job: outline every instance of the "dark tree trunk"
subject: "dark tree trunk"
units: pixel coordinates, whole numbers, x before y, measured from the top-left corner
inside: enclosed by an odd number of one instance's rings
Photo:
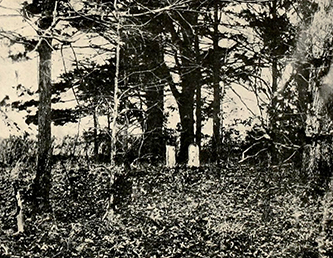
[[[274,37],[273,39],[271,48],[272,54],[272,61],[271,65],[272,73],[272,78],[271,91],[272,95],[271,104],[269,112],[269,123],[271,142],[269,154],[270,154],[270,160],[268,161],[268,165],[275,165],[278,161],[277,152],[274,143],[276,140],[278,127],[277,122],[277,98],[275,95],[277,91],[279,74],[278,71],[278,57],[276,51],[278,47],[279,42]],[[273,0],[271,10],[273,31],[279,31],[279,29],[274,27],[278,24],[277,17],[277,0]]]
[[[178,155],[178,163],[186,163],[188,159],[188,149],[190,144],[194,143],[194,97],[196,89],[196,82],[193,81],[197,78],[196,72],[198,72],[197,67],[195,49],[194,45],[196,36],[193,29],[198,23],[198,16],[193,13],[184,12],[186,13],[176,14],[174,18],[178,20],[181,27],[176,29],[174,25],[174,20],[168,16],[166,17],[165,29],[171,36],[175,46],[177,46],[177,50],[173,53],[175,57],[176,65],[175,69],[180,77],[180,82],[181,92],[177,89],[177,85],[173,80],[169,68],[167,68],[165,64],[161,66],[162,71],[166,76],[161,77],[166,79],[177,102],[180,116],[181,127],[180,138],[180,147]]]
[[[163,112],[164,92],[162,85],[155,85],[146,89],[147,118],[146,125],[146,133],[143,151],[143,154],[147,154],[151,157],[153,162],[163,161],[164,157],[165,149],[165,144],[163,134],[163,128],[164,116]]]
[[[180,69],[181,79],[181,84],[182,92],[178,100],[178,104],[181,124],[180,147],[178,158],[178,162],[183,163],[187,162],[188,158],[188,149],[190,145],[194,143],[194,96],[196,88],[196,84],[193,80],[193,78],[197,78],[195,66],[195,59],[196,55],[193,46],[194,41],[194,37],[191,30],[183,28],[182,34],[184,39],[180,46],[181,52],[181,65]]]
[[[194,143],[194,113],[193,115],[194,107],[194,97],[193,82],[189,74],[186,79],[183,76],[182,87],[182,93],[178,103],[180,116],[181,126],[180,148],[179,153],[178,160],[181,164],[188,160],[188,148],[190,144]]]
[[[163,133],[164,115],[163,111],[164,105],[164,85],[158,79],[157,81],[154,74],[153,78],[149,77],[148,80],[150,86],[146,87],[145,91],[145,95],[147,108],[146,116],[147,116],[145,129],[146,133],[144,142],[142,150],[142,154],[145,154],[151,157],[151,161],[156,162],[163,162],[165,157],[165,143]],[[149,58],[149,65],[148,69],[153,70],[160,66],[164,62],[163,55],[163,50],[158,40],[152,40],[148,42],[144,51],[146,52],[145,56]],[[162,76],[157,72],[156,77]]]
[[[274,143],[275,142],[276,142],[278,126],[277,123],[277,99],[275,95],[277,91],[277,87],[278,83],[277,84],[278,78],[278,61],[276,57],[273,57],[272,64],[272,94],[271,106],[269,112],[269,119],[270,135],[271,139],[270,152],[270,159],[268,162],[269,165],[273,165],[277,164],[278,160],[277,153]]]
[[[202,110],[201,89],[201,79],[200,60],[200,56],[199,39],[197,34],[195,37],[195,45],[196,63],[197,67],[196,72],[196,77],[195,81],[196,85],[196,144],[198,145],[199,149],[199,161],[200,159],[201,142],[202,124]]]
[[[51,132],[51,62],[52,50],[50,46],[51,42],[44,39],[42,40],[38,49],[39,55],[39,97],[38,120],[38,152],[37,171],[33,186],[34,213],[45,212],[50,211],[49,195],[51,184],[51,149],[52,151]]]
[[[299,121],[299,125],[298,131],[295,137],[297,139],[296,144],[302,147],[298,151],[295,156],[294,163],[297,169],[302,169],[303,165],[303,159],[306,142],[306,126],[307,114],[308,104],[310,104],[309,84],[310,76],[310,67],[311,69],[309,62],[304,64],[299,64],[297,68],[297,73],[296,71],[295,79],[297,90],[298,99],[297,104],[297,108],[300,115]],[[304,177],[304,181],[308,179]]]

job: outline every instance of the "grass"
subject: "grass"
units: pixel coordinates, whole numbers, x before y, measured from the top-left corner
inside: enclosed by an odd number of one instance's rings
[[[25,234],[15,235],[15,203],[12,195],[10,171],[4,169],[1,174],[1,185],[0,230],[0,254],[5,257],[183,257],[319,257],[319,247],[323,207],[323,198],[309,194],[309,184],[297,180],[297,172],[288,166],[269,170],[252,166],[236,164],[230,167],[217,167],[212,165],[197,169],[178,168],[169,170],[162,167],[149,167],[129,173],[121,168],[113,169],[100,165],[93,166],[73,165],[55,166],[53,173],[52,201],[53,213],[43,217],[39,217],[34,221],[27,219]],[[18,178],[26,197],[32,176],[31,171],[22,168]],[[114,212],[105,213],[108,209],[108,201],[111,194],[114,198]]]

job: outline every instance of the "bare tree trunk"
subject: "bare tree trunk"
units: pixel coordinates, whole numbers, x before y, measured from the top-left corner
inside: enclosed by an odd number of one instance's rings
[[[272,73],[272,83],[271,90],[272,96],[271,104],[269,112],[269,122],[271,142],[269,154],[270,158],[268,162],[268,166],[276,164],[278,160],[277,156],[277,152],[274,143],[276,141],[277,127],[277,99],[275,96],[278,86],[278,76],[279,78],[278,69],[278,59],[277,54],[275,50],[277,47],[279,43],[275,38],[273,38],[273,42],[271,52],[272,50],[272,61],[271,65]],[[273,27],[278,23],[277,20],[277,0],[273,0],[272,2],[272,6],[271,11],[272,15]]]
[[[181,44],[180,49],[182,54],[181,61],[180,74],[182,74],[181,82],[182,92],[178,99],[178,103],[181,125],[182,128],[180,138],[180,148],[178,158],[179,163],[186,163],[188,160],[188,149],[190,145],[194,143],[194,97],[196,86],[192,79],[196,77],[197,70],[194,70],[193,67],[195,64],[195,54],[193,44],[194,39],[195,35],[192,34],[192,28],[182,28],[183,30],[182,35],[184,36],[184,40]],[[188,16],[188,20],[192,19],[191,24],[197,24],[197,17],[191,17],[191,19]]]
[[[219,162],[221,153],[221,113],[220,104],[221,100],[220,79],[220,72],[221,66],[219,50],[219,27],[218,29],[219,24],[219,20],[218,16],[219,10],[218,11],[219,6],[217,1],[214,8],[214,18],[213,50],[214,54],[213,73],[213,88],[214,92],[213,109],[213,135],[212,140],[213,160]]]
[[[193,81],[196,76],[197,70],[192,68],[196,65],[196,56],[194,46],[195,37],[193,28],[198,24],[198,14],[190,13],[184,13],[178,17],[181,27],[179,31],[174,26],[174,22],[171,18],[165,24],[166,29],[171,35],[178,48],[176,55],[175,53],[176,65],[176,69],[181,78],[180,79],[181,93],[177,88],[168,69],[165,64],[161,68],[167,72],[168,76],[167,80],[178,105],[181,125],[180,140],[180,147],[177,161],[180,163],[186,163],[188,159],[188,149],[190,145],[194,143],[195,136],[194,133],[194,97],[196,89],[196,85]]]
[[[188,159],[188,149],[190,145],[194,142],[194,113],[193,115],[194,109],[194,90],[192,84],[191,76],[187,75],[183,79],[183,84],[182,89],[183,89],[179,103],[179,110],[182,129],[181,131],[180,144],[180,149],[178,158],[180,163],[185,163]]]
[[[94,157],[95,161],[98,161],[99,148],[98,139],[98,122],[97,107],[94,107],[93,114],[93,122],[94,126],[93,131],[94,151]],[[94,104],[97,105],[96,101]]]
[[[42,212],[46,212],[50,210],[49,194],[51,186],[51,151],[52,149],[51,134],[51,62],[52,50],[50,46],[51,44],[50,40],[42,39],[42,40],[38,49],[39,55],[39,97],[38,120],[38,152],[37,171],[33,186],[34,206],[34,213]]]
[[[117,130],[116,129],[117,125],[116,120],[117,122],[119,103],[119,98],[118,94],[119,88],[120,58],[120,42],[121,44],[120,26],[119,15],[117,11],[117,18],[118,22],[117,27],[116,50],[116,68],[114,82],[114,95],[113,102],[114,100],[113,116],[111,126],[111,149],[110,153],[111,153],[110,159],[112,165],[115,165],[116,147],[116,134]],[[115,9],[117,5],[117,1],[115,1]]]
[[[197,34],[195,37],[195,44],[196,62],[198,67],[196,72],[197,76],[196,81],[196,143],[199,148],[199,161],[200,159],[201,142],[202,126],[202,114],[201,116],[202,109],[201,90],[201,77],[200,62],[200,58],[199,39]]]

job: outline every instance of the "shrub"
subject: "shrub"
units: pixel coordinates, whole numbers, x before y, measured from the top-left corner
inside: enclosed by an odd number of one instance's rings
[[[27,133],[22,136],[15,136],[13,135],[8,138],[4,139],[0,142],[0,164],[5,167],[11,167],[17,163],[21,162],[26,164],[35,162],[36,158],[36,141],[30,138]]]

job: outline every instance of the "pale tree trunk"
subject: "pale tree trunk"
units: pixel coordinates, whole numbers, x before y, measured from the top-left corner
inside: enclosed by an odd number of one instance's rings
[[[114,105],[112,115],[112,120],[110,128],[111,132],[110,155],[110,160],[111,166],[115,166],[116,146],[117,122],[119,103],[119,97],[118,93],[119,89],[120,57],[120,45],[121,41],[120,28],[120,22],[119,18],[120,18],[117,8],[117,1],[115,0],[114,3],[114,7],[116,11],[116,18],[118,22],[117,26],[116,37],[116,49],[115,53],[116,63],[116,68],[114,82],[114,94],[113,99]],[[115,192],[111,191],[108,204],[108,208],[104,216],[103,215],[103,219],[107,217],[109,218],[113,218],[115,205]],[[109,175],[110,179],[110,185],[111,189],[115,187],[115,176],[111,171]]]
[[[98,141],[98,121],[97,106],[95,106],[93,112],[93,122],[94,126],[93,131],[94,151],[94,157],[95,161],[98,161],[99,144]],[[95,105],[97,105],[97,101],[95,101]]]
[[[322,197],[322,215],[320,233],[317,239],[319,256],[325,258],[332,257],[333,239],[332,231],[333,209],[333,201],[332,194],[333,188],[332,183],[333,161],[332,155],[333,151],[333,129],[332,100],[333,92],[332,79],[333,71],[330,58],[323,59],[320,67],[311,66],[311,71],[309,75],[309,90],[312,96],[312,101],[309,105],[307,116],[305,132],[307,143],[303,153],[303,166],[302,171],[311,187],[312,194]]]
[[[117,125],[116,120],[117,122],[119,103],[119,98],[118,94],[119,88],[119,79],[120,67],[119,69],[120,63],[120,42],[121,44],[120,26],[119,15],[117,11],[117,18],[118,22],[117,26],[116,51],[116,68],[114,82],[114,93],[113,102],[114,100],[113,114],[111,126],[111,155],[110,159],[112,165],[115,165],[116,147],[116,141]],[[115,3],[115,7],[116,9],[117,2],[116,0]]]
[[[166,145],[166,167],[170,168],[174,168],[176,165],[176,151],[175,146]]]
[[[320,194],[324,193],[327,188],[332,172],[332,138],[333,128],[331,119],[328,115],[324,100],[321,96],[317,83],[313,82],[310,85],[313,100],[307,116],[305,135],[308,141],[304,151],[303,164],[303,171],[313,183],[314,191]]]
[[[196,168],[200,167],[199,152],[199,146],[196,144],[192,144],[189,146],[188,153],[188,161],[187,166],[191,168]]]
[[[17,230],[16,234],[23,233],[24,231],[24,223],[23,206],[23,202],[22,200],[20,191],[18,182],[16,180],[13,185],[14,187],[15,196],[17,207],[16,219],[17,221]]]

